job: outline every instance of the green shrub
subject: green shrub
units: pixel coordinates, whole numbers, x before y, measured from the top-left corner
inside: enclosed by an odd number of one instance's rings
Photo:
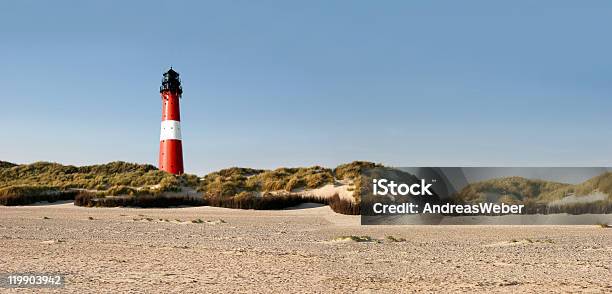
[[[495,193],[500,195],[498,202],[513,204],[521,204],[525,205],[525,214],[552,214],[557,213],[580,214],[587,213],[604,214],[612,211],[612,173],[608,172],[588,180],[582,183],[575,185],[539,180],[535,180],[518,177],[508,177],[488,180],[470,184],[463,189],[457,194],[456,201],[459,203],[468,203],[485,202],[487,193]],[[550,203],[570,195],[578,197],[591,194],[596,192],[600,192],[609,195],[606,199],[590,202],[583,202],[554,205],[550,205]]]
[[[295,176],[295,175],[291,177],[287,183],[284,188],[284,190],[289,191],[300,188],[300,187],[304,187],[305,185],[304,181],[297,176]]]
[[[369,236],[361,236],[353,235],[350,235],[346,236],[340,236],[333,239],[333,241],[343,241],[362,242],[373,242],[377,241],[377,240]]]
[[[180,183],[178,178],[174,176],[165,176],[159,183],[159,190],[162,191],[174,192],[178,192],[181,190],[180,185]]]
[[[361,176],[364,170],[368,169],[372,169],[380,167],[384,167],[380,164],[376,164],[371,162],[361,161],[355,161],[350,163],[337,166],[333,171],[334,176],[338,179],[343,180],[347,179],[350,180],[355,180]]]
[[[175,206],[181,206],[185,205],[190,206],[201,206],[205,204],[204,200],[201,198],[196,198],[184,196],[159,196],[151,195],[129,196],[108,197],[87,193],[83,193],[76,196],[75,201],[75,205],[89,207],[131,207],[154,208],[161,208]]]
[[[474,202],[484,202],[488,193],[494,193],[502,196],[503,200],[515,203],[521,202],[530,199],[538,199],[540,195],[564,188],[570,186],[569,184],[560,183],[540,180],[535,180],[518,177],[507,177],[503,178],[493,179],[474,183],[468,185],[457,194],[457,198],[467,203]]]
[[[0,168],[10,168],[16,166],[16,164],[4,161],[0,161]]]
[[[226,169],[206,175],[200,183],[199,191],[203,192],[208,195],[225,196],[233,196],[245,191],[250,192],[292,191],[297,189],[304,188],[314,189],[334,182],[334,178],[330,169],[315,166],[307,168],[281,168],[269,171],[241,168],[234,168]]]
[[[540,198],[543,201],[552,201],[560,199],[568,195],[573,194],[580,196],[584,195],[588,195],[597,191],[608,195],[608,200],[612,200],[612,172],[607,172],[576,185],[569,185],[562,188],[556,190],[548,191],[542,194]]]
[[[126,186],[121,185],[119,186],[112,187],[105,192],[105,194],[110,196],[123,195],[135,195],[137,191],[136,189]]]
[[[210,196],[204,198],[205,205],[228,208],[267,210],[282,209],[296,206],[303,203],[317,203],[327,205],[335,212],[343,214],[356,215],[360,215],[360,205],[349,200],[341,199],[337,194],[330,198],[311,196],[303,196],[294,194],[272,195],[268,194],[263,196],[258,196],[251,192],[243,192],[235,196],[226,197]]]
[[[398,238],[391,235],[389,235],[385,237],[385,240],[391,242],[404,242],[407,240],[404,238]]]
[[[62,200],[73,200],[78,192],[72,191],[62,190],[56,187],[42,186],[12,186],[0,189],[0,205],[8,206],[32,204],[32,203],[45,201],[50,202],[54,202]]]
[[[333,172],[335,177],[340,180],[352,180],[354,188],[351,188],[355,202],[360,203],[362,194],[367,193],[367,188],[363,183],[368,182],[363,179],[365,171],[377,169],[384,168],[384,166],[380,164],[376,164],[371,162],[361,161],[356,161],[346,164],[342,164],[335,168]]]
[[[187,175],[176,176],[157,169],[153,165],[121,162],[112,162],[107,164],[77,167],[71,165],[66,166],[55,163],[43,162],[37,162],[30,164],[14,166],[10,168],[0,168],[0,188],[4,187],[25,185],[34,186],[51,186],[61,188],[75,188],[105,190],[117,186],[140,187],[158,185],[164,180],[168,189],[173,189],[177,182],[193,187],[197,186],[197,176]]]
[[[74,199],[77,206],[125,206],[160,207],[182,205],[203,205],[207,203],[217,206],[237,208],[268,209],[282,208],[309,202],[328,204],[336,212],[351,214],[359,214],[359,205],[335,196],[329,199],[314,197],[304,197],[297,195],[273,195],[269,192],[294,191],[305,188],[315,189],[334,182],[334,172],[330,169],[317,166],[305,168],[281,168],[269,171],[245,168],[230,168],[211,173],[201,179],[194,175],[173,175],[157,169],[152,165],[121,162],[112,162],[107,164],[78,167],[46,162],[39,162],[23,165],[17,165],[1,162],[0,175],[0,205],[16,205],[27,204],[38,201],[53,201],[61,199]],[[162,192],[180,192],[182,186],[196,187],[206,196],[200,200],[181,196],[173,197],[163,197]],[[354,163],[355,166],[368,166],[364,163]],[[82,190],[95,190],[87,192]]]
[[[73,199],[77,192],[65,194],[72,190],[83,189],[102,191],[105,195],[157,195],[163,192],[179,192],[183,185],[193,187],[198,185],[199,180],[198,176],[185,174],[178,176],[159,170],[152,165],[121,162],[113,162],[106,164],[77,167],[46,162],[37,162],[30,164],[16,165],[0,161],[0,190],[7,189],[3,191],[8,198],[0,202],[26,203],[26,198],[30,201],[39,201],[69,198]],[[55,196],[61,190],[63,196]],[[24,198],[18,201],[17,198]],[[7,191],[12,191],[9,195]]]

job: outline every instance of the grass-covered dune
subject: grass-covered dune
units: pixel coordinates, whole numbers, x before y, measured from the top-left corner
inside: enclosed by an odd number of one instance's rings
[[[16,165],[16,164],[9,162],[4,161],[0,161],[0,168],[4,168],[17,166]]]
[[[470,184],[460,191],[456,197],[466,202],[484,202],[487,198],[487,194],[496,194],[501,196],[500,201],[507,203],[514,203],[529,200],[538,200],[543,193],[549,193],[572,185],[567,184],[540,180],[536,180],[519,177],[506,177],[487,180]]]
[[[225,169],[206,175],[200,182],[198,191],[202,193],[205,202],[209,205],[233,208],[264,209],[264,207],[284,208],[307,202],[319,203],[329,205],[334,211],[345,214],[359,214],[360,204],[360,194],[362,183],[362,178],[366,169],[381,166],[373,163],[361,161],[357,161],[340,165],[333,169],[317,166],[301,168],[280,168],[273,170],[261,170],[237,167]],[[343,199],[336,194],[331,197],[313,196],[302,196],[299,192],[320,188],[327,185],[350,185],[353,192],[353,199]]]
[[[101,196],[108,195],[145,195],[161,193],[169,191],[180,191],[182,186],[197,186],[197,176],[189,175],[175,176],[159,170],[151,165],[120,162],[112,162],[107,164],[84,166],[79,167],[47,162],[38,162],[30,164],[18,165],[2,162],[0,166],[0,205],[18,205],[27,204],[39,201],[50,201],[74,199],[75,195],[80,191],[87,191]]]
[[[73,200],[79,192],[74,190],[63,190],[55,187],[43,186],[12,186],[0,189],[0,205],[10,206],[17,205],[24,205],[43,201],[54,202],[62,200]]]
[[[570,213],[574,214],[587,213],[612,213],[612,173],[608,172],[576,185],[548,181],[528,179],[520,177],[507,177],[487,180],[470,184],[456,194],[456,201],[464,203],[475,203],[497,199],[496,201],[511,204],[524,204],[528,213]]]
[[[47,162],[39,162],[21,165],[0,165],[0,189],[11,186],[47,186],[61,189],[76,188],[101,191],[124,186],[128,187],[141,188],[159,185],[163,189],[170,189],[178,187],[182,183],[196,185],[197,177],[190,175],[177,177],[162,171],[151,165],[130,163],[118,161],[105,164],[85,166],[80,167]]]
[[[460,191],[457,195],[458,198],[466,202],[479,202],[483,201],[487,198],[487,194],[496,194],[501,196],[500,201],[521,203],[519,202],[531,201],[539,203],[549,203],[561,199],[570,195],[574,195],[578,197],[590,195],[594,193],[603,193],[608,195],[608,199],[612,199],[612,173],[608,172],[588,180],[582,183],[574,185],[549,181],[528,179],[520,177],[508,177],[488,180],[470,184]]]
[[[301,188],[318,188],[326,184],[334,183],[334,177],[331,169],[316,166],[307,168],[281,168],[274,170],[260,170],[245,168],[233,168],[225,169],[206,175],[201,182],[199,190],[211,196],[219,196],[223,197],[236,195],[242,192],[262,192],[285,191],[289,192]]]
[[[351,214],[359,214],[359,189],[354,189],[354,200],[341,199],[337,195],[333,197],[301,196],[298,191],[310,190],[340,183],[359,188],[362,169],[377,165],[366,162],[355,162],[332,169],[317,166],[304,168],[281,168],[273,170],[262,170],[246,168],[230,168],[208,174],[201,179],[194,175],[186,175],[176,176],[159,170],[153,165],[118,162],[80,167],[48,162],[41,162],[19,165],[1,161],[0,166],[0,205],[22,205],[40,201],[51,201],[76,199],[75,204],[85,206],[122,206],[163,207],[181,205],[209,205],[236,208],[263,209],[283,208],[306,202],[314,202],[330,205],[335,211]],[[199,192],[195,196],[191,193],[185,193],[186,189]]]
[[[225,169],[206,175],[200,182],[198,190],[206,196],[213,197],[229,197],[256,193],[261,194],[265,194],[275,192],[287,192],[298,191],[306,189],[315,189],[330,184],[335,184],[339,181],[351,183],[355,192],[353,196],[356,202],[359,202],[359,189],[354,189],[361,186],[361,179],[364,175],[365,170],[382,166],[371,162],[359,161],[340,165],[333,169],[318,166],[299,168],[280,168],[273,170],[261,170],[246,168],[240,168],[236,167]]]
[[[275,209],[288,207],[307,202],[314,202],[328,205],[338,212],[348,214],[358,214],[362,195],[371,194],[368,184],[372,178],[381,177],[396,179],[400,182],[415,181],[414,176],[370,162],[360,161],[340,165],[333,169],[317,166],[266,170],[234,167],[210,173],[201,178],[188,174],[177,176],[159,170],[153,165],[121,162],[84,166],[61,165],[57,163],[41,162],[20,165],[0,160],[0,205],[23,205],[41,201],[75,200],[75,204],[83,206],[123,206],[162,207],[184,205],[208,205],[232,208],[255,209]],[[492,201],[525,205],[529,213],[585,212],[604,213],[612,211],[612,173],[606,173],[576,185],[515,177],[498,178],[470,184],[456,194],[456,202],[465,203],[488,202]],[[341,198],[337,192],[337,188],[343,188]],[[320,194],[322,190],[327,190],[327,195]]]
[[[576,185],[568,185],[556,190],[548,191],[540,195],[539,199],[542,201],[553,201],[561,199],[566,196],[571,195],[576,195],[580,196],[589,195],[598,192],[603,193],[608,195],[608,200],[612,200],[612,172],[607,172]]]

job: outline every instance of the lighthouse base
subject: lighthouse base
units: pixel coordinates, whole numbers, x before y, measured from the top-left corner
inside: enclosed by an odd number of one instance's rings
[[[183,161],[182,148],[182,144],[181,140],[168,139],[160,141],[159,164],[159,169],[170,173],[179,175],[184,173]]]

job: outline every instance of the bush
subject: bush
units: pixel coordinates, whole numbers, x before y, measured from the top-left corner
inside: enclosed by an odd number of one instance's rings
[[[16,164],[9,162],[4,161],[0,161],[0,168],[10,168],[16,166]]]
[[[206,205],[218,207],[242,209],[269,210],[274,210],[292,207],[305,203],[317,203],[330,206],[333,211],[341,214],[356,215],[360,215],[360,206],[349,200],[341,199],[337,194],[329,198],[310,196],[304,196],[293,194],[277,195],[257,196],[252,193],[243,192],[234,197],[219,197],[217,196],[205,197],[205,201]]]
[[[493,193],[503,195],[504,200],[514,203],[521,201],[525,201],[529,199],[537,199],[540,195],[567,187],[569,184],[538,180],[528,179],[520,177],[506,177],[483,181],[470,184],[464,188],[457,194],[457,198],[468,203],[475,202],[484,202],[486,193]]]
[[[566,196],[572,194],[579,195],[587,195],[597,191],[608,195],[608,200],[612,200],[612,172],[607,172],[576,185],[569,185],[563,188],[547,192],[541,195],[540,200],[547,201],[552,201],[560,199]]]
[[[107,197],[89,193],[81,193],[75,197],[75,205],[89,207],[131,207],[154,208],[162,208],[174,206],[201,206],[205,204],[204,199],[184,196],[161,196],[151,195],[129,196],[121,196]]]
[[[314,189],[329,184],[334,183],[334,177],[331,169],[315,166],[307,168],[281,168],[269,171],[241,168],[234,168],[226,169],[206,175],[200,183],[199,191],[203,192],[208,195],[212,195],[222,197],[233,196],[243,192],[250,192],[291,191],[302,188]]]
[[[343,241],[362,242],[375,242],[379,241],[375,239],[370,236],[346,235],[348,236],[339,236],[334,238],[333,241]]]
[[[272,171],[244,168],[230,168],[209,174],[201,180],[195,175],[173,175],[157,169],[153,165],[119,162],[79,167],[46,162],[40,162],[24,165],[15,165],[0,161],[0,205],[10,205],[27,204],[39,201],[74,200],[77,206],[121,206],[162,207],[182,205],[208,205],[234,208],[257,209],[280,209],[308,202],[327,204],[336,212],[348,214],[359,214],[359,205],[349,200],[340,199],[337,195],[328,199],[319,197],[304,197],[300,195],[270,195],[271,191],[283,191],[290,192],[302,188],[315,189],[334,182],[334,172],[330,169],[317,166],[305,168],[280,168]],[[207,196],[203,200],[186,197],[163,197],[162,192],[180,192],[182,186],[196,187]],[[372,164],[363,162],[340,166],[340,173],[344,175]],[[95,191],[86,192],[82,189]],[[359,194],[359,188],[354,193]]]
[[[8,206],[25,205],[43,201],[54,202],[64,200],[73,200],[78,192],[61,190],[57,188],[44,186],[13,186],[1,189],[0,190],[0,205]]]
[[[167,196],[143,195],[137,196],[117,196],[109,197],[94,193],[82,192],[75,196],[75,205],[89,207],[143,207],[143,208],[179,206],[210,206],[239,209],[272,210],[282,209],[296,206],[303,203],[318,203],[331,206],[329,207],[334,211],[342,214],[359,215],[359,205],[347,200],[340,199],[338,195],[329,198],[294,195],[296,194],[278,195],[258,196],[253,193],[245,192],[239,194],[234,197],[219,197],[215,196],[203,198],[195,198],[184,196],[175,196],[171,197]]]
[[[75,188],[105,190],[118,186],[139,187],[152,186],[164,182],[163,188],[169,190],[175,190],[179,183],[194,187],[198,184],[198,177],[191,175],[176,176],[159,170],[152,165],[128,163],[119,161],[106,164],[77,167],[46,162],[38,162],[31,164],[13,166],[9,168],[0,168],[0,188],[15,186],[51,186],[63,189]],[[10,166],[10,164],[2,164],[2,166]]]
[[[229,208],[264,210],[273,210],[282,209],[299,205],[300,204],[310,202],[325,204],[325,200],[317,197],[304,197],[292,194],[286,195],[265,196],[261,197],[246,193],[241,193],[234,197],[220,197],[214,196],[205,198],[206,204],[210,206]]]
[[[179,192],[181,188],[180,187],[180,183],[178,178],[173,176],[168,176],[170,177],[164,177],[159,183],[159,191],[175,192]]]
[[[370,182],[364,179],[364,173],[369,170],[378,170],[385,167],[383,165],[370,162],[362,161],[355,161],[350,163],[340,165],[333,170],[333,173],[336,178],[340,180],[352,180],[353,182],[354,188],[352,188],[353,192],[353,197],[356,203],[360,203],[361,201],[362,195],[368,192],[367,188],[364,183]]]
[[[573,185],[540,180],[527,179],[519,177],[510,177],[494,179],[469,184],[456,195],[455,202],[462,204],[484,202],[487,193],[494,193],[501,196],[497,202],[511,204],[525,204],[525,214],[554,214],[558,213],[579,214],[589,213],[596,214],[604,214],[612,212],[612,173],[607,172],[579,184]],[[609,195],[606,199],[592,202],[583,202],[554,205],[554,202],[569,195],[579,197],[598,192]]]
[[[331,209],[335,212],[348,215],[360,215],[360,204],[346,199],[342,199],[336,194],[328,199],[328,203]]]
[[[382,165],[364,161],[355,161],[350,163],[337,166],[333,171],[335,177],[341,180],[355,180],[361,176],[364,170],[377,168],[382,167]]]
[[[105,195],[113,196],[114,195],[136,195],[138,191],[136,189],[126,186],[120,185],[122,186],[118,186],[112,187],[105,192]]]

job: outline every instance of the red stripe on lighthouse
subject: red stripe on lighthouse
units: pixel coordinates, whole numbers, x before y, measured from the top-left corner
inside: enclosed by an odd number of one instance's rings
[[[174,174],[183,174],[182,148],[182,144],[181,140],[161,140],[160,143],[160,158],[159,160],[160,164],[159,169]]]
[[[160,90],[162,101],[162,119],[160,135],[159,169],[175,174],[184,174],[182,148],[182,140],[180,124],[180,108],[179,101],[182,93],[182,89],[178,77],[180,75],[171,68],[164,76]]]
[[[168,91],[165,91],[161,93],[162,99],[162,121],[171,120],[180,121],[180,111],[179,98],[179,94]]]

